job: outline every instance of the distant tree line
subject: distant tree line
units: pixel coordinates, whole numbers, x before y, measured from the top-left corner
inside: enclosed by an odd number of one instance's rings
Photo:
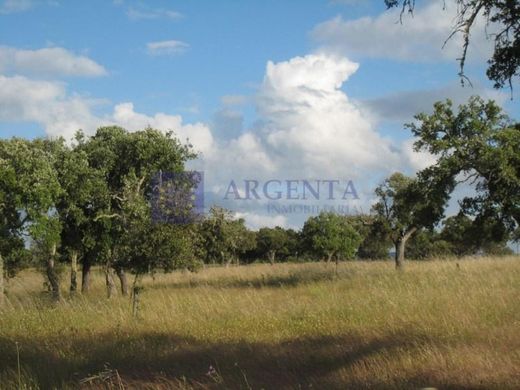
[[[18,270],[31,265],[40,267],[45,274],[49,290],[55,300],[61,300],[60,273],[69,268],[71,294],[89,291],[92,266],[100,266],[104,271],[108,297],[116,294],[116,279],[122,295],[130,294],[129,274],[133,275],[133,285],[137,286],[142,275],[178,269],[196,270],[205,264],[227,265],[263,261],[273,264],[277,262],[322,260],[328,262],[355,259],[385,259],[393,249],[397,268],[402,267],[406,250],[409,257],[416,259],[436,257],[511,253],[506,243],[519,239],[520,209],[520,126],[506,117],[495,103],[475,97],[455,112],[450,101],[435,104],[433,115],[419,114],[414,123],[407,126],[416,137],[415,149],[430,152],[437,162],[411,178],[401,173],[394,173],[375,189],[376,201],[370,215],[344,216],[332,213],[323,213],[309,218],[300,231],[278,227],[253,231],[247,228],[244,220],[234,218],[231,212],[214,206],[206,216],[183,223],[157,223],[152,217],[153,177],[158,172],[183,173],[186,162],[196,157],[191,145],[183,145],[171,134],[149,129],[131,133],[119,127],[103,127],[89,138],[79,131],[72,145],[61,139],[0,139],[0,300],[4,300],[4,280],[15,275]],[[445,219],[446,207],[455,187],[462,182],[473,182],[476,191],[462,200],[458,214]]]

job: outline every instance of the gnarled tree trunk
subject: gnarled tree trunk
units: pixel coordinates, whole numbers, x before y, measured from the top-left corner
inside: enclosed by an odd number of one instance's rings
[[[57,275],[55,267],[55,260],[57,249],[55,243],[52,247],[50,256],[48,259],[46,266],[46,271],[49,282],[51,289],[53,298],[56,302],[61,300],[61,294],[58,275]]]
[[[395,261],[396,269],[402,270],[404,266],[406,244],[409,238],[416,232],[417,228],[413,227],[408,230],[394,242],[395,248]]]

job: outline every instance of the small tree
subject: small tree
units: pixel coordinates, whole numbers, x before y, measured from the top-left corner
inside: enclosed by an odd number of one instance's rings
[[[405,256],[406,243],[417,230],[423,227],[431,228],[443,217],[444,209],[454,184],[451,176],[433,175],[436,180],[428,181],[421,178],[417,179],[410,178],[400,173],[395,173],[374,190],[379,200],[372,208],[379,219],[384,225],[395,248],[395,263],[397,269],[402,269]]]
[[[61,300],[59,280],[55,270],[55,264],[62,226],[56,215],[56,204],[62,191],[54,169],[53,154],[49,151],[53,146],[52,141],[29,141],[14,138],[8,141],[0,141],[0,157],[2,172],[1,189],[3,229],[7,229],[11,232],[3,239],[16,240],[24,235],[29,234],[30,238],[45,250],[46,256],[45,264],[47,276],[52,289],[54,300]]]
[[[354,228],[347,218],[330,212],[324,212],[315,217],[310,217],[305,223],[302,230],[302,235],[304,240],[313,253],[323,258],[329,263],[334,257],[337,263],[341,259],[352,259],[354,256],[362,240],[361,236]]]
[[[266,256],[269,261],[272,265],[276,262],[276,256],[281,252],[288,252],[288,246],[290,238],[286,230],[280,227],[273,228],[262,228],[258,231],[257,238],[257,245],[258,251],[260,256]]]
[[[255,248],[256,244],[255,239],[255,235],[246,228],[244,219],[235,219],[230,211],[219,207],[211,207],[209,214],[199,226],[200,242],[203,257],[206,263],[211,263],[226,264],[227,267],[234,261],[238,261],[240,255]]]

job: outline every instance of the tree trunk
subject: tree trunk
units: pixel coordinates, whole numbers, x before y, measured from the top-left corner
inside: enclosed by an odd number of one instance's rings
[[[105,276],[107,291],[107,296],[109,299],[114,295],[116,290],[114,281],[112,268],[110,264],[110,261],[107,261],[105,265]]]
[[[140,306],[140,293],[142,289],[143,288],[139,286],[140,275],[136,273],[135,278],[133,283],[132,292],[132,310],[134,318],[138,318]]]
[[[272,250],[270,251],[268,251],[268,259],[271,265],[274,265],[276,260],[275,261],[276,252]]]
[[[395,261],[396,269],[402,270],[404,266],[406,244],[408,240],[418,228],[412,227],[401,236],[395,243]]]
[[[49,282],[52,292],[53,299],[57,302],[61,300],[61,294],[58,276],[55,269],[55,258],[57,249],[55,243],[52,247],[50,256],[47,262],[46,271]]]
[[[5,300],[4,293],[5,295],[4,278],[4,265],[2,256],[0,254],[0,306],[3,306]]]
[[[74,250],[71,254],[71,267],[70,272],[71,270],[70,279],[71,277],[70,291],[72,294],[76,293],[77,289],[77,266],[78,252]]]
[[[121,292],[123,296],[128,296],[129,292],[128,281],[126,275],[126,274],[123,268],[119,266],[115,268],[116,274],[118,277],[120,282],[121,288]]]
[[[138,285],[137,287],[134,283],[132,298],[132,309],[133,317],[136,318],[139,316],[140,302],[140,293],[141,289]]]
[[[226,263],[225,267],[228,268],[229,268],[229,267],[232,263],[233,262],[233,258],[230,256],[226,262]]]
[[[83,294],[87,294],[89,292],[90,288],[90,282],[91,264],[89,260],[88,259],[84,259],[82,267],[82,288],[81,290]]]
[[[327,265],[330,264],[331,261],[334,254],[334,252],[329,252],[327,255],[327,259],[326,261]]]

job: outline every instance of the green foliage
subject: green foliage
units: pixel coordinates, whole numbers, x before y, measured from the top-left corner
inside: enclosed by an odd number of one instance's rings
[[[429,176],[422,174],[428,171],[428,167],[425,171],[421,172],[418,178],[410,178],[400,173],[395,173],[378,186],[375,191],[378,201],[372,208],[381,225],[379,230],[388,232],[388,236],[395,246],[395,253],[396,267],[401,267],[405,256],[406,241],[420,228],[433,228],[438,221],[444,216],[444,209],[454,186],[454,180],[452,176],[443,173]]]
[[[84,172],[90,182],[95,194],[86,197],[93,203],[81,208],[91,214],[87,220],[88,224],[82,228],[84,247],[88,252],[85,259],[97,259],[118,267],[128,267],[135,272],[152,271],[156,267],[169,270],[178,266],[183,267],[189,262],[187,256],[182,262],[178,259],[188,239],[188,233],[181,229],[152,226],[151,217],[151,182],[154,175],[161,171],[179,173],[184,170],[184,163],[195,156],[190,145],[183,145],[170,133],[164,133],[150,128],[132,133],[118,127],[105,127],[99,129],[93,137],[86,138],[80,133],[77,137],[76,158],[82,161],[86,158],[87,168]],[[168,244],[166,238],[155,242],[154,239],[168,236],[178,239],[182,231],[186,233],[179,243]],[[158,251],[159,259],[153,259],[151,248]],[[170,259],[166,259],[168,253],[177,254]],[[136,247],[137,241],[145,246],[140,249]],[[151,240],[148,247],[142,240]],[[160,243],[164,244],[164,248],[157,248]],[[76,197],[81,205],[81,195]],[[157,237],[150,234],[157,233]],[[177,248],[171,246],[179,244]]]
[[[211,207],[209,215],[201,222],[198,232],[200,236],[200,246],[203,257],[206,263],[228,264],[233,261],[237,261],[241,255],[255,248],[256,245],[255,234],[247,229],[243,219],[234,219],[230,211],[219,207]]]
[[[419,173],[423,181],[435,183],[439,192],[451,193],[453,189],[452,183],[459,174],[464,175],[464,180],[474,184],[478,195],[465,198],[461,204],[464,213],[475,216],[476,220],[497,220],[511,232],[520,224],[520,149],[520,126],[512,124],[510,120],[493,101],[484,102],[480,97],[472,97],[466,105],[461,105],[455,113],[451,101],[435,103],[433,115],[422,114],[416,115],[416,122],[406,125],[418,139],[415,144],[415,149],[429,152],[437,156],[437,164]]]
[[[284,257],[288,255],[291,251],[290,244],[291,237],[287,231],[279,226],[274,228],[262,228],[258,231],[256,239],[257,241],[257,251],[260,256],[268,259],[273,264],[276,260],[276,255]]]
[[[428,229],[422,229],[414,234],[409,241],[407,245],[407,253],[408,257],[419,260],[424,259],[440,258],[451,257],[453,253],[453,245],[449,242],[442,239],[436,231]]]
[[[352,225],[348,219],[334,213],[327,213],[325,212],[315,217],[310,217],[305,223],[302,230],[302,237],[308,246],[311,252],[322,258],[330,260],[334,257],[337,259],[352,259],[354,256],[362,240],[360,235]]]
[[[371,217],[366,221],[367,225],[363,229],[363,240],[360,245],[357,256],[362,259],[368,259],[375,260],[388,258],[390,249],[392,246],[392,242],[389,235],[389,232],[383,220]]]
[[[0,141],[0,158],[1,166],[0,193],[1,231],[0,242],[1,255],[7,259],[8,265],[16,263],[15,259],[23,259],[24,236],[29,235],[32,240],[38,242],[49,250],[59,243],[59,238],[61,231],[61,223],[56,216],[55,207],[58,199],[62,192],[53,164],[54,160],[52,149],[62,141],[30,141],[15,138]],[[13,274],[14,267],[7,274]]]

